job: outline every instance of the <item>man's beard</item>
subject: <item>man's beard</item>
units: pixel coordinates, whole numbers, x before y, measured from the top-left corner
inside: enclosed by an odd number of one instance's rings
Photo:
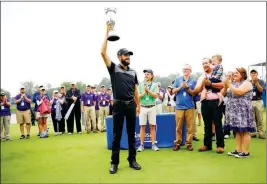
[[[125,66],[127,66],[131,63],[126,62],[126,60],[122,60],[121,63]]]

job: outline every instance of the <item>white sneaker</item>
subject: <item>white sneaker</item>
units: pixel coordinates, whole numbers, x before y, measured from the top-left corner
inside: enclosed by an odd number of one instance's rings
[[[73,133],[69,132],[68,135],[71,135]]]
[[[62,132],[59,132],[59,135],[62,135]]]
[[[82,132],[77,132],[80,134],[82,134]]]
[[[141,152],[144,151],[144,145],[140,145],[137,150],[137,152]]]
[[[7,137],[6,140],[7,141],[12,141],[11,137]]]
[[[153,146],[152,144],[152,150],[157,151],[159,151],[159,149],[156,145],[155,143]]]
[[[229,138],[229,135],[225,135],[224,138],[227,139]]]

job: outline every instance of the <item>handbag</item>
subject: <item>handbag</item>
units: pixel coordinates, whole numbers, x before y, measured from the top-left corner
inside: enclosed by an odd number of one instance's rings
[[[41,115],[46,114],[51,114],[51,110],[49,106],[49,101],[46,96],[43,98],[43,102],[44,103],[40,104],[40,113]]]

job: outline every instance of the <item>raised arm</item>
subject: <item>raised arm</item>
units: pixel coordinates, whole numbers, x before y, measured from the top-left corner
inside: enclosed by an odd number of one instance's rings
[[[227,79],[224,81],[224,88],[220,89],[222,90],[220,91],[223,96],[226,96],[227,92],[227,90],[229,87],[231,83],[231,81]]]
[[[109,68],[111,65],[111,60],[107,54],[107,45],[108,39],[107,41],[109,31],[112,30],[112,26],[111,26],[107,23],[106,33],[105,37],[101,50],[101,55],[104,61],[105,65]]]

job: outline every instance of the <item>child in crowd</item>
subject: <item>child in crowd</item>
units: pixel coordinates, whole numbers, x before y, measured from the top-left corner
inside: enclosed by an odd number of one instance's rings
[[[223,67],[221,63],[222,63],[222,57],[219,55],[215,55],[213,56],[212,57],[212,63],[211,63],[213,70],[211,75],[209,79],[211,82],[212,83],[217,83],[222,82],[223,72]],[[201,94],[201,100],[199,101],[202,101],[206,99],[208,91],[218,92],[217,93],[217,94],[219,98],[219,106],[222,103],[223,99],[223,97],[219,89],[218,91],[214,89],[213,89],[209,86],[205,86],[205,87]]]

